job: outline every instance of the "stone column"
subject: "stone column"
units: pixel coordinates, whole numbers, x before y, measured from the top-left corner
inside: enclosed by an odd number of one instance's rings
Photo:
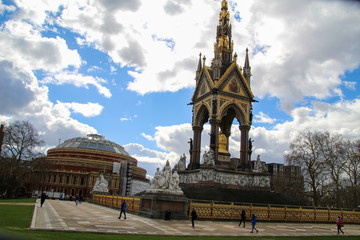
[[[188,168],[192,169],[196,169],[200,167],[200,161],[201,143],[201,135],[203,128],[204,127],[198,126],[193,126],[193,147],[191,156],[190,163]]]
[[[219,133],[220,121],[216,119],[212,119],[209,121],[211,125],[210,142],[210,150],[211,148],[214,152],[214,154],[216,162],[218,161],[218,157],[219,139]]]
[[[241,134],[240,156],[240,160],[239,164],[238,169],[245,170],[247,170],[251,166],[250,163],[248,151],[249,149],[249,142],[248,144],[249,138],[249,134],[250,126],[246,125],[239,127]]]

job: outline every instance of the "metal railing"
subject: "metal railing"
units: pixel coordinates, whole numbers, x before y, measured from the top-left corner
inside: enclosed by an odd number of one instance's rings
[[[308,222],[331,223],[336,222],[337,217],[340,216],[347,223],[360,223],[360,212],[353,210],[308,207],[300,206],[293,206],[267,205],[241,203],[223,202],[189,200],[189,218],[190,216],[190,212],[193,207],[196,209],[198,219],[221,220],[227,220],[238,221],[242,210],[245,210],[247,219],[250,220],[252,215],[256,214],[258,221],[281,222]],[[123,200],[127,203],[127,211],[139,213],[140,209],[140,198],[136,197],[126,197],[106,195],[93,195],[92,201],[97,204],[119,209]]]

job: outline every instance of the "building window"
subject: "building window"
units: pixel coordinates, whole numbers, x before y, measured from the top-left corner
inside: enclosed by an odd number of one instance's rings
[[[61,174],[59,177],[59,183],[62,183],[63,179],[63,176]]]
[[[64,194],[66,197],[67,193],[67,188],[64,188]]]
[[[64,166],[61,166],[61,170],[64,171]]]
[[[61,193],[59,192],[61,192],[61,188],[57,188],[57,192]]]
[[[85,173],[85,168],[84,169],[83,167],[82,172]]]
[[[80,184],[80,185],[84,185],[84,177],[81,177]]]
[[[53,181],[55,184],[56,180],[56,175],[54,175],[53,177]]]
[[[69,184],[69,181],[70,177],[68,176],[66,176],[66,184]]]
[[[76,184],[77,177],[75,176],[73,176],[73,184]]]
[[[74,196],[75,194],[75,190],[73,189],[71,189],[71,196]]]
[[[50,173],[48,177],[48,182],[50,182],[51,177]]]

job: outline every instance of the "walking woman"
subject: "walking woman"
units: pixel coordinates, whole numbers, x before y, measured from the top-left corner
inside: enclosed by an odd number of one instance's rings
[[[337,221],[337,226],[338,236],[341,231],[344,236],[344,233],[341,228],[343,227],[343,222],[341,218],[339,217],[341,216],[338,216]]]

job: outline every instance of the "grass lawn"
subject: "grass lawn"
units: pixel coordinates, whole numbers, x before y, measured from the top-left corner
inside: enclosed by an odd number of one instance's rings
[[[24,199],[0,199],[0,203],[35,203],[36,199],[34,198],[28,198]]]
[[[34,208],[33,206],[11,205],[0,205],[0,239],[48,239],[55,240],[87,239],[115,240],[138,240],[142,239],[149,240],[179,240],[183,239],[188,240],[200,240],[204,239],[213,240],[228,239],[226,240],[238,239],[245,240],[250,239],[254,239],[254,237],[243,237],[245,238],[237,237],[184,237],[168,236],[130,235],[108,234],[78,233],[46,231],[30,231],[29,229]],[[263,240],[279,239],[282,240],[298,240],[313,239],[317,240],[338,239],[338,236],[330,237],[325,237],[255,237],[256,239]],[[352,237],[346,236],[346,238],[351,240],[360,239],[360,237]]]

